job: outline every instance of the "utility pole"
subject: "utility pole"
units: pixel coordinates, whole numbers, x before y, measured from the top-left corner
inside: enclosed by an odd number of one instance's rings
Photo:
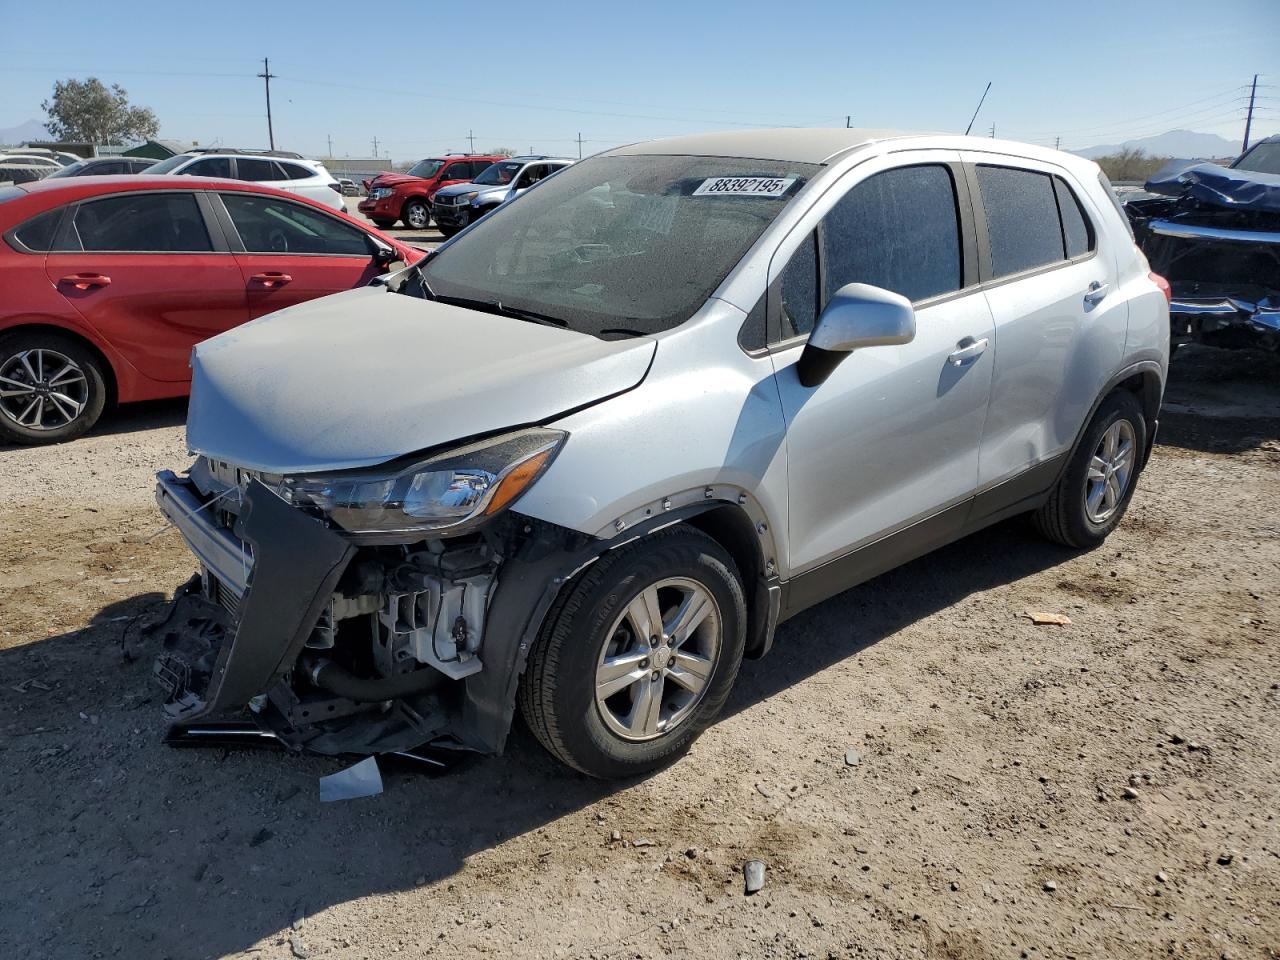
[[[851,128],[851,115],[847,115],[846,118],[846,128]]]
[[[1249,148],[1249,142],[1256,95],[1256,88],[1258,75],[1254,74],[1252,83],[1242,147],[1242,153],[1246,152]]]
[[[1055,150],[1060,149],[1060,142],[1061,138],[1059,136],[1055,138]]]
[[[274,151],[274,140],[271,109],[270,90],[270,80],[276,76],[269,71],[269,59],[264,57],[264,71],[256,76],[264,79],[266,98],[266,103],[270,149]]]
[[[991,126],[990,137],[994,139],[996,135],[996,126],[994,121]]]
[[[583,142],[580,131],[577,136],[577,141],[579,153],[579,159],[582,159],[583,153],[582,146]]]
[[[328,155],[331,159],[333,155],[332,148],[332,136],[327,134],[328,151]]]
[[[475,153],[474,144],[475,138],[472,130],[469,129],[468,139],[470,146],[469,153],[474,154]]]
[[[372,139],[373,156],[376,160],[379,156],[378,149],[378,139],[375,135]]]

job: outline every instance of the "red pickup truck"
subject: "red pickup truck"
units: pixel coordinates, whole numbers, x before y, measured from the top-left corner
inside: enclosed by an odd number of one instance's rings
[[[430,221],[431,198],[443,186],[471,180],[491,164],[506,157],[491,155],[450,155],[445,157],[427,158],[419,161],[407,173],[385,172],[365,182],[369,195],[358,203],[358,210],[381,228],[391,227],[398,219],[411,229],[425,229]]]

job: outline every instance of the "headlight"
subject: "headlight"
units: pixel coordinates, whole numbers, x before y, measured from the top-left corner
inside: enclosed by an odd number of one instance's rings
[[[390,535],[439,532],[450,536],[468,531],[501,512],[530,487],[551,463],[568,435],[562,431],[535,428],[479,442],[405,467],[395,472],[355,471],[326,475],[303,475],[284,478],[278,492],[294,505],[315,507],[348,532],[375,539]]]
[[[373,189],[370,193],[370,198],[376,200],[382,199],[390,196],[393,192],[393,188],[381,187]]]
[[[457,197],[456,202],[459,204],[467,203],[475,199],[478,195],[478,191],[473,191],[462,194]]]

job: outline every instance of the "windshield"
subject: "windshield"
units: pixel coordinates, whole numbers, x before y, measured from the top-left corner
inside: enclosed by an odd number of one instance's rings
[[[1265,142],[1257,144],[1234,164],[1234,168],[1257,172],[1272,174],[1280,174],[1280,141],[1275,142]]]
[[[67,165],[49,175],[47,179],[76,176],[82,170],[87,166],[87,161],[81,160]]]
[[[443,160],[435,159],[424,159],[419,161],[415,164],[407,171],[408,175],[425,179],[432,179],[438,173],[444,162]]]
[[[433,294],[441,298],[466,298],[554,318],[571,329],[598,336],[653,334],[677,326],[698,310],[787,203],[818,168],[810,164],[732,158],[646,155],[597,157],[565,169],[504,210],[481,221],[424,263],[423,275]]]
[[[157,163],[147,168],[147,174],[163,174],[168,173],[180,165],[192,159],[194,155],[184,154],[179,154]]]
[[[524,164],[516,161],[500,161],[492,164],[481,172],[472,182],[478,185],[508,185]]]

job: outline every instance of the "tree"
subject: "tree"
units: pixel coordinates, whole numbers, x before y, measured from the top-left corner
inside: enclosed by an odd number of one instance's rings
[[[1169,162],[1169,157],[1153,157],[1140,148],[1123,148],[1117,153],[1094,158],[1111,181],[1131,181],[1144,182]]]
[[[492,156],[503,156],[510,157],[516,155],[516,151],[509,147],[496,147],[487,152]]]
[[[126,90],[115,84],[109,89],[95,76],[84,81],[70,80],[56,82],[52,98],[41,105],[50,119],[45,126],[53,137],[68,141],[83,141],[95,144],[121,143],[130,140],[143,140],[156,136],[160,123],[150,108],[129,105]]]

